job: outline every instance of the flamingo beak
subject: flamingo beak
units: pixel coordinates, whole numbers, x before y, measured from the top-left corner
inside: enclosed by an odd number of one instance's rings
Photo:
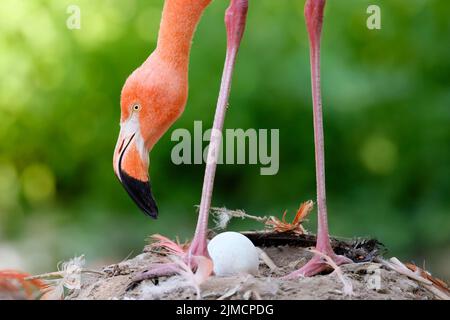
[[[129,195],[140,209],[147,215],[155,219],[158,217],[158,208],[153,196],[148,174],[148,152],[141,142],[140,134],[135,133],[123,133],[128,130],[121,130],[115,151],[113,161],[115,174]]]

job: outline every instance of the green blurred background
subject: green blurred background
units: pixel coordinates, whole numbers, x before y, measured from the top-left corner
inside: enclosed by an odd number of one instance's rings
[[[204,165],[172,165],[170,133],[177,128],[193,129],[193,122],[200,119],[208,129],[212,123],[224,58],[225,38],[223,14],[229,1],[215,0],[206,11],[194,39],[190,68],[190,93],[185,113],[155,147],[151,155],[153,188],[160,208],[160,219],[152,221],[139,212],[112,173],[112,155],[119,128],[119,96],[124,80],[154,50],[163,0],[1,0],[0,6],[0,268],[15,268],[34,273],[54,271],[57,262],[83,253],[91,265],[116,262],[142,250],[146,236],[155,233],[186,239],[192,236],[196,220],[195,205],[199,203]],[[326,10],[322,62],[328,198],[331,232],[340,236],[374,236],[389,247],[389,255],[413,262],[450,281],[450,128],[450,2],[443,0],[330,0]],[[226,128],[280,128],[280,170],[276,176],[260,176],[259,165],[223,165],[219,167],[213,205],[244,209],[255,215],[280,215],[286,208],[292,217],[301,202],[315,197],[314,155],[308,48],[301,0],[251,0],[247,29],[238,61],[226,124]],[[366,8],[376,3],[382,8],[382,30],[368,30]],[[69,30],[66,26],[67,8],[71,3],[81,7],[81,30]],[[257,223],[234,221],[229,228],[234,230],[260,228]],[[315,212],[307,227],[315,232]]]

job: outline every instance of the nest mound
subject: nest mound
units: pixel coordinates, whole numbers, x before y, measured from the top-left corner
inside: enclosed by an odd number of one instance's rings
[[[422,283],[392,270],[389,270],[379,263],[381,255],[384,251],[383,246],[375,240],[360,239],[350,240],[333,239],[332,244],[336,252],[352,259],[357,263],[341,266],[342,272],[347,282],[351,284],[353,294],[348,294],[344,288],[343,283],[336,272],[295,280],[286,280],[279,278],[303,266],[311,257],[311,253],[304,248],[314,245],[316,236],[269,233],[244,233],[256,245],[262,249],[277,267],[271,269],[264,263],[260,264],[259,274],[255,276],[246,275],[230,277],[220,277],[212,276],[201,285],[201,298],[207,300],[243,299],[247,300],[258,299],[274,300],[279,299],[301,300],[306,299],[378,299],[382,300],[393,299],[410,299],[425,300],[437,298]],[[163,277],[153,281],[147,280],[132,286],[132,277],[140,270],[144,269],[150,264],[162,260],[158,253],[145,252],[133,258],[104,268],[104,275],[83,275],[81,289],[71,294],[67,299],[137,299],[194,300],[198,298],[195,289],[188,285],[182,276]]]

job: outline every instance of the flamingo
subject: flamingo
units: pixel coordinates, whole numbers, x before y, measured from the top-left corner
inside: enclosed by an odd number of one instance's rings
[[[148,154],[159,139],[183,112],[187,97],[187,81],[189,57],[192,37],[203,12],[212,0],[165,0],[157,47],[147,60],[128,78],[122,90],[121,103],[121,129],[114,154],[114,171],[126,190],[142,211],[151,217],[156,218],[158,213],[157,206],[152,194],[148,174]],[[317,192],[318,226],[316,249],[317,254],[303,267],[286,276],[289,279],[304,276],[312,276],[328,268],[324,255],[330,258],[338,265],[352,262],[348,258],[335,254],[331,246],[327,218],[325,179],[324,146],[320,76],[320,45],[322,32],[323,16],[326,0],[306,0],[304,13],[309,36],[312,91]],[[233,70],[245,27],[248,4],[248,0],[232,0],[225,16],[227,35],[227,52],[208,154],[197,226],[192,243],[186,256],[189,261],[189,265],[195,268],[195,261],[191,261],[192,257],[208,257],[206,235],[220,140],[220,136],[223,126],[231,85]],[[155,265],[136,276],[134,282],[157,276],[167,275],[176,272],[177,265],[173,263]]]
[[[188,66],[192,39],[197,25],[206,7],[210,4],[211,0],[165,0],[156,49],[141,66],[130,75],[124,84],[121,95],[121,108],[120,131],[113,158],[114,172],[129,195],[144,213],[153,218],[157,217],[158,209],[153,196],[148,173],[149,165],[149,153],[160,138],[179,117],[183,112],[187,101],[188,89]],[[207,246],[207,227],[220,141],[218,133],[222,131],[231,85],[232,76],[237,55],[245,27],[248,4],[248,0],[232,0],[225,14],[227,37],[227,51],[221,86],[217,104],[205,173],[197,225],[195,233],[188,252],[185,257],[194,269],[196,264],[192,257],[208,257]],[[175,263],[153,265],[147,270],[136,276],[135,281],[174,273],[178,267]]]

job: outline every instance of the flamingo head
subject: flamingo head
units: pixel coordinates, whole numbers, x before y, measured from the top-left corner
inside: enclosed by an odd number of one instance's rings
[[[153,196],[148,172],[149,168],[149,153],[158,140],[183,111],[187,96],[187,87],[181,78],[173,74],[159,63],[153,63],[148,60],[145,64],[133,72],[124,85],[121,96],[121,108],[120,131],[114,154],[113,161],[114,172],[129,195],[141,210],[150,217],[156,218],[158,214],[158,209]]]

